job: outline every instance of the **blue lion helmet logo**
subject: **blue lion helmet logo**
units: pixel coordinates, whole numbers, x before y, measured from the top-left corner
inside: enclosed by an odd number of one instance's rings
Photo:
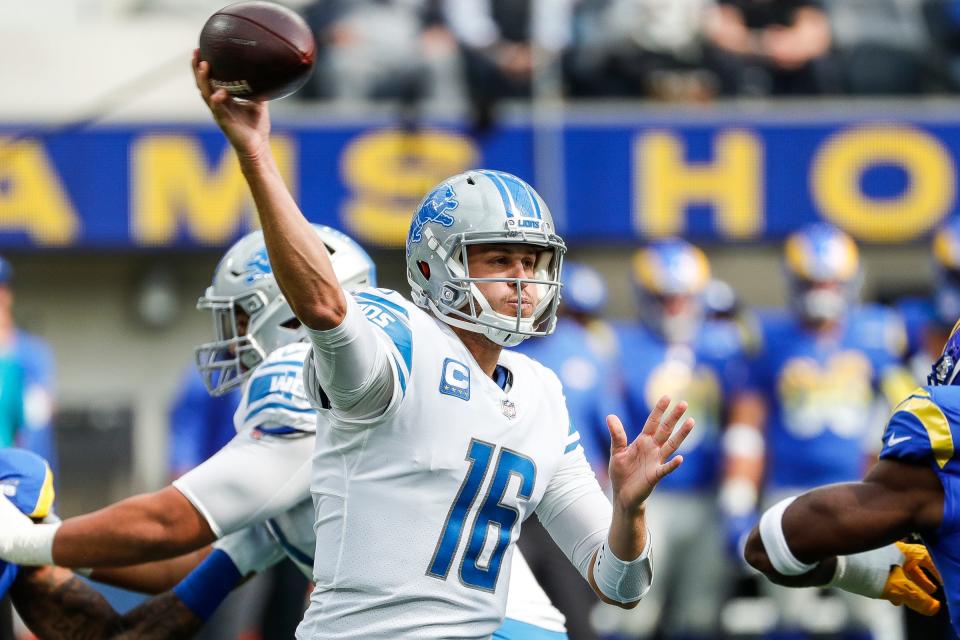
[[[442,185],[428,195],[414,217],[412,221],[407,243],[408,249],[412,243],[419,243],[422,238],[422,231],[425,225],[432,222],[447,227],[453,226],[454,218],[446,212],[456,209],[459,205],[455,192],[450,185]]]
[[[245,280],[247,284],[251,284],[258,279],[266,276],[272,274],[272,268],[270,264],[266,248],[264,247],[256,252],[245,265],[248,271]]]

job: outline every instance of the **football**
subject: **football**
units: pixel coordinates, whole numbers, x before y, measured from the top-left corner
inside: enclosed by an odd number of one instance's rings
[[[276,3],[258,0],[232,4],[218,11],[207,20],[200,34],[199,45],[201,59],[209,62],[211,82],[215,88],[223,88],[235,97],[253,100],[273,100],[292,94],[306,82],[314,65],[316,50],[314,38],[308,24],[294,11]]]

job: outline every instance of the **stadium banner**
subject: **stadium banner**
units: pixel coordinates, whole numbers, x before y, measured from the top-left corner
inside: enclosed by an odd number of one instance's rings
[[[537,178],[556,186],[542,190],[568,243],[633,242],[641,238],[679,234],[702,243],[777,240],[797,227],[815,220],[831,220],[864,242],[894,243],[918,240],[948,216],[957,214],[957,161],[960,156],[960,119],[894,118],[869,121],[820,120],[815,117],[751,121],[743,117],[705,121],[666,118],[570,120],[554,132],[514,122],[477,141],[456,128],[434,127],[411,133],[384,124],[276,125],[273,146],[283,174],[309,219],[342,228],[370,246],[402,246],[411,214],[422,195],[442,178],[469,168],[486,167],[512,172],[537,185]],[[117,125],[32,136],[0,131],[0,248],[182,248],[225,245],[257,223],[237,162],[219,132],[210,126]],[[536,167],[535,149],[547,160]]]

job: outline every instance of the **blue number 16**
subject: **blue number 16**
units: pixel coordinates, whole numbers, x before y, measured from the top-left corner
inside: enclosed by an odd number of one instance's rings
[[[459,570],[459,578],[464,585],[492,592],[495,589],[503,558],[509,544],[513,528],[520,516],[518,509],[502,503],[512,474],[520,480],[517,499],[528,500],[532,496],[537,467],[531,458],[507,449],[501,449],[494,466],[493,477],[468,535],[467,544]],[[427,574],[443,580],[447,578],[463,534],[465,522],[473,508],[490,466],[496,446],[473,438],[470,443],[466,458],[471,463],[448,515]],[[496,529],[495,545],[487,560],[480,558],[486,546],[487,536],[491,526]]]

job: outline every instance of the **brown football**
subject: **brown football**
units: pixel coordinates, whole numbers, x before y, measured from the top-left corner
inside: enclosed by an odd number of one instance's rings
[[[216,12],[205,23],[199,38],[200,57],[209,63],[211,80],[214,87],[226,89],[233,96],[244,99],[271,100],[287,96],[299,89],[308,79],[315,60],[315,42],[310,28],[299,15],[287,7],[271,2],[257,0],[232,4]]]

